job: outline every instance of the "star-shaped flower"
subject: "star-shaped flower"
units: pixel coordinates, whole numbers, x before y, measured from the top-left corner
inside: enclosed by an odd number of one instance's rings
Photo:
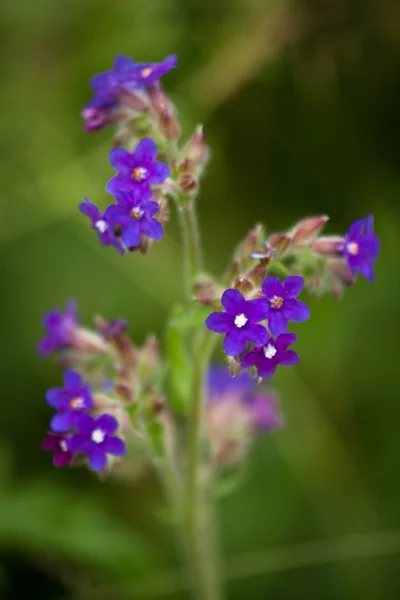
[[[242,358],[241,363],[242,367],[247,368],[252,367],[256,367],[258,376],[268,380],[275,372],[278,365],[282,365],[287,366],[297,364],[299,360],[297,353],[287,348],[296,341],[296,335],[293,333],[286,333],[278,336],[275,341],[273,337],[269,337],[264,345],[256,346],[253,351],[249,352]]]
[[[76,417],[81,413],[92,409],[94,404],[90,388],[89,386],[83,384],[82,377],[76,372],[71,370],[67,370],[64,375],[64,388],[53,388],[49,390],[46,395],[46,399],[47,403],[58,411],[53,417],[51,421],[51,429],[56,432],[69,432],[75,425]]]
[[[125,251],[123,247],[116,237],[112,228],[105,214],[100,212],[98,208],[85,197],[84,202],[80,204],[79,209],[85,216],[88,216],[91,221],[92,227],[97,233],[102,245],[107,246],[113,245],[119,253],[123,255]]]
[[[380,248],[379,240],[373,229],[373,215],[369,214],[366,219],[361,219],[354,222],[350,227],[343,244],[343,254],[347,261],[348,266],[353,276],[354,276],[357,270],[366,278],[373,283],[374,279],[374,263],[378,256]]]
[[[288,324],[289,320],[296,322],[302,322],[308,319],[310,315],[309,307],[303,302],[296,299],[300,293],[304,285],[304,279],[299,276],[290,276],[282,283],[278,278],[271,276],[267,276],[264,280],[262,286],[262,290],[268,302],[268,327],[271,334],[275,335],[279,335],[287,332]]]

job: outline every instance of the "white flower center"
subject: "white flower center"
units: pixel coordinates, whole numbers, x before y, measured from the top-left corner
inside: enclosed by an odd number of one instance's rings
[[[264,356],[268,359],[270,359],[274,357],[277,352],[277,351],[276,347],[269,343],[268,345],[263,348]]]
[[[101,233],[103,233],[107,230],[108,226],[106,222],[107,221],[100,219],[102,220],[98,220],[95,224],[95,228]]]
[[[148,172],[146,168],[142,167],[137,167],[133,169],[131,177],[135,180],[139,182],[144,180],[148,176]]]
[[[66,440],[63,440],[63,439],[59,441],[59,447],[62,452],[67,452],[68,450],[68,446]]]
[[[70,407],[74,410],[80,410],[84,408],[85,408],[85,402],[83,398],[79,397],[74,397],[76,398],[72,398],[70,402]]]
[[[351,242],[347,244],[347,250],[351,255],[355,256],[358,254],[359,250],[359,245],[355,242]]]
[[[248,320],[247,316],[243,313],[237,315],[234,320],[234,325],[235,323],[236,327],[241,328],[245,326],[248,321]]]
[[[91,434],[91,439],[94,443],[99,444],[103,442],[106,436],[105,432],[101,429],[95,429]]]

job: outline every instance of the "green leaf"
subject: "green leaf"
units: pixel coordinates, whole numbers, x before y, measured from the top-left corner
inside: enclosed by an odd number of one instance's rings
[[[167,385],[167,395],[169,404],[171,408],[180,414],[186,414],[189,402],[191,375],[192,367],[184,330],[175,324],[179,319],[183,317],[183,309],[177,305],[173,310],[173,314],[168,327],[166,337],[166,354],[168,366]]]
[[[188,312],[184,313],[177,317],[173,318],[171,322],[172,326],[182,331],[190,330],[198,326],[203,325],[205,320],[210,313],[210,308],[206,306],[198,306]]]

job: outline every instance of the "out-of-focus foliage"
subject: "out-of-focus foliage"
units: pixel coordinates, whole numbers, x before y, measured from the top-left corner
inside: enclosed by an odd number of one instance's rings
[[[6,476],[6,457],[0,481],[0,583],[7,598],[62,598],[187,597],[170,528],[157,482],[151,474],[126,482],[101,483],[85,471],[54,470],[40,445],[50,414],[42,398],[46,389],[59,384],[61,374],[49,363],[42,363],[34,353],[43,312],[76,296],[84,319],[97,315],[128,318],[133,337],[140,343],[149,331],[164,335],[166,315],[181,296],[179,237],[175,223],[148,256],[119,257],[112,249],[103,249],[76,208],[84,195],[102,203],[105,183],[112,173],[108,160],[110,132],[84,134],[78,112],[90,97],[88,77],[109,67],[115,55],[122,52],[141,60],[158,60],[170,53],[179,54],[179,68],[165,78],[165,86],[177,104],[186,136],[201,121],[213,153],[198,204],[209,270],[220,272],[237,242],[256,221],[265,221],[270,230],[281,231],[308,214],[330,214],[327,232],[343,232],[351,221],[374,211],[382,248],[374,286],[362,280],[339,303],[329,298],[310,303],[313,317],[297,331],[300,366],[275,375],[286,418],[286,429],[258,441],[252,469],[239,491],[219,502],[229,599],[297,598],[304,595],[331,600],[391,600],[399,596],[400,526],[398,468],[400,458],[398,341],[400,289],[400,230],[398,200],[400,193],[400,7],[388,0],[286,0],[134,0],[19,1],[4,0],[0,7],[1,38],[0,71],[0,243],[2,347],[2,390],[1,435],[12,456],[13,474]],[[321,546],[303,548],[295,544],[320,540]]]

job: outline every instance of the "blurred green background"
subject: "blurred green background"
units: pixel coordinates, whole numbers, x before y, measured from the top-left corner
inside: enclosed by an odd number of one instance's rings
[[[179,68],[165,78],[165,87],[178,106],[186,137],[200,121],[214,153],[204,181],[199,206],[207,266],[217,274],[223,269],[235,244],[256,221],[263,220],[272,232],[286,229],[305,215],[330,214],[327,233],[343,232],[352,221],[373,211],[382,247],[374,286],[360,279],[340,303],[330,298],[311,303],[312,317],[307,324],[296,327],[301,365],[278,372],[274,381],[281,395],[287,425],[283,431],[257,441],[252,470],[244,487],[218,504],[229,600],[295,599],[306,595],[325,600],[393,600],[400,596],[399,370],[400,228],[398,204],[400,193],[400,4],[387,0],[92,0],[4,0],[1,4],[0,172],[1,182],[0,229],[2,388],[0,475],[0,589],[7,600],[31,597],[46,599],[188,598],[157,478],[149,473],[129,484],[109,481],[106,485],[84,470],[55,470],[40,445],[50,414],[43,398],[46,388],[59,385],[61,375],[51,361],[42,362],[35,353],[43,313],[76,296],[82,318],[89,324],[94,314],[128,318],[132,335],[139,343],[150,330],[162,336],[166,314],[181,292],[180,245],[175,215],[163,242],[155,245],[150,255],[121,257],[111,249],[103,249],[76,208],[84,195],[105,202],[104,187],[112,172],[108,162],[110,129],[89,136],[83,132],[79,111],[90,98],[88,77],[111,67],[115,55],[121,52],[141,61],[159,60],[168,54],[179,54]]]

